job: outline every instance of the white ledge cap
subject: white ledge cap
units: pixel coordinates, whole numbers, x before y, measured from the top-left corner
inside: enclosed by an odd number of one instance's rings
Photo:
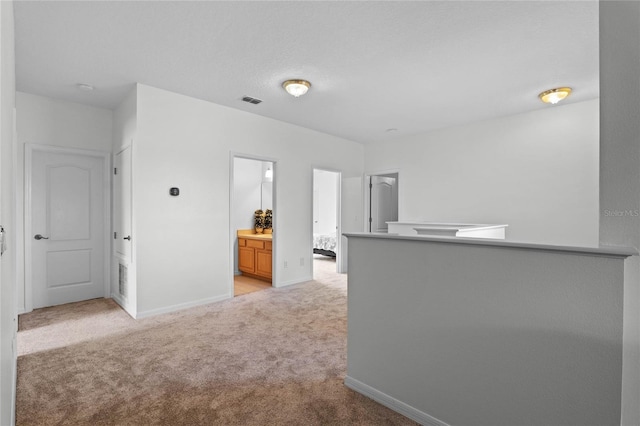
[[[564,253],[569,254],[589,255],[607,257],[618,257],[623,258],[638,255],[638,250],[630,247],[607,246],[591,247],[567,246],[552,245],[518,242],[511,242],[502,240],[474,238],[468,238],[441,236],[421,235],[405,235],[361,232],[359,233],[343,233],[343,235],[349,238],[360,238],[390,240],[400,240],[433,243],[460,244],[518,249]]]

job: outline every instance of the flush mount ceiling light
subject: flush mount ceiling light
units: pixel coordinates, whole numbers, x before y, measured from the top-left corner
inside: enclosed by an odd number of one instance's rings
[[[559,88],[556,88],[545,91],[539,94],[540,101],[547,103],[556,104],[570,95],[572,89],[568,87],[563,87]]]
[[[295,97],[299,97],[307,93],[307,92],[311,86],[311,83],[305,80],[288,80],[283,82],[282,87],[290,94]]]

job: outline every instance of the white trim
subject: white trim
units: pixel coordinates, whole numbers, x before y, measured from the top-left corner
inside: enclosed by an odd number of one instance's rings
[[[134,319],[140,319],[149,317],[173,312],[191,308],[198,306],[219,302],[225,300],[230,299],[234,296],[226,294],[227,295],[213,297],[169,306],[164,307],[140,312],[138,312]]]
[[[341,201],[342,191],[342,170],[312,166],[312,177],[311,200],[312,211],[311,230],[311,252],[309,264],[311,276],[314,276],[313,269],[313,217],[314,201],[313,196],[315,185],[315,170],[323,171],[337,174],[336,203],[336,273],[343,273],[342,264],[342,220],[342,205]]]
[[[307,282],[312,281],[313,281],[313,277],[311,276],[307,276],[302,278],[298,278],[291,280],[278,283],[278,285],[273,287],[277,287],[279,288]]]
[[[273,166],[273,176],[272,180],[273,184],[272,192],[273,202],[273,211],[277,212],[278,201],[277,192],[277,186],[278,174],[277,167],[278,159],[271,157],[260,156],[230,151],[229,180],[229,251],[230,257],[228,293],[233,297],[234,293],[234,280],[236,273],[233,260],[235,256],[234,243],[237,236],[234,221],[234,162],[235,158],[249,159],[264,162],[271,162]],[[282,286],[277,279],[279,275],[277,272],[278,258],[278,239],[275,232],[272,236],[272,287],[278,287]],[[273,229],[277,229],[278,214],[273,215],[273,221],[272,225]]]
[[[426,426],[449,426],[448,424],[403,402],[392,397],[366,384],[346,375],[344,382],[345,386],[389,408],[394,411],[403,415],[408,418]]]
[[[36,151],[59,154],[78,155],[102,158],[103,162],[103,188],[104,216],[103,269],[103,295],[108,298],[110,294],[111,282],[111,243],[110,239],[111,223],[111,152],[59,147],[47,145],[25,143],[24,189],[25,206],[24,217],[24,232],[23,239],[24,243],[25,287],[25,312],[33,311],[32,272],[32,258],[31,254],[32,246],[31,236],[32,232],[31,226],[32,182],[31,176],[32,172],[32,155]]]

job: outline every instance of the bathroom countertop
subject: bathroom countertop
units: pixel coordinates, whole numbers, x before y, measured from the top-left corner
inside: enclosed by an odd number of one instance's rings
[[[243,238],[259,240],[266,240],[271,241],[272,239],[272,234],[256,234],[253,229],[248,229],[244,230],[238,230],[237,232],[237,236]]]

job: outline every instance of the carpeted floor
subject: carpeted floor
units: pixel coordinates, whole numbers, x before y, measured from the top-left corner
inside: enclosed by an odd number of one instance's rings
[[[279,289],[271,288],[218,303],[142,320],[133,320],[110,299],[99,299],[39,310],[20,316],[18,339],[17,425],[395,425],[416,424],[343,386],[346,364],[346,276],[333,273],[336,264],[327,259],[316,259],[315,281]]]

